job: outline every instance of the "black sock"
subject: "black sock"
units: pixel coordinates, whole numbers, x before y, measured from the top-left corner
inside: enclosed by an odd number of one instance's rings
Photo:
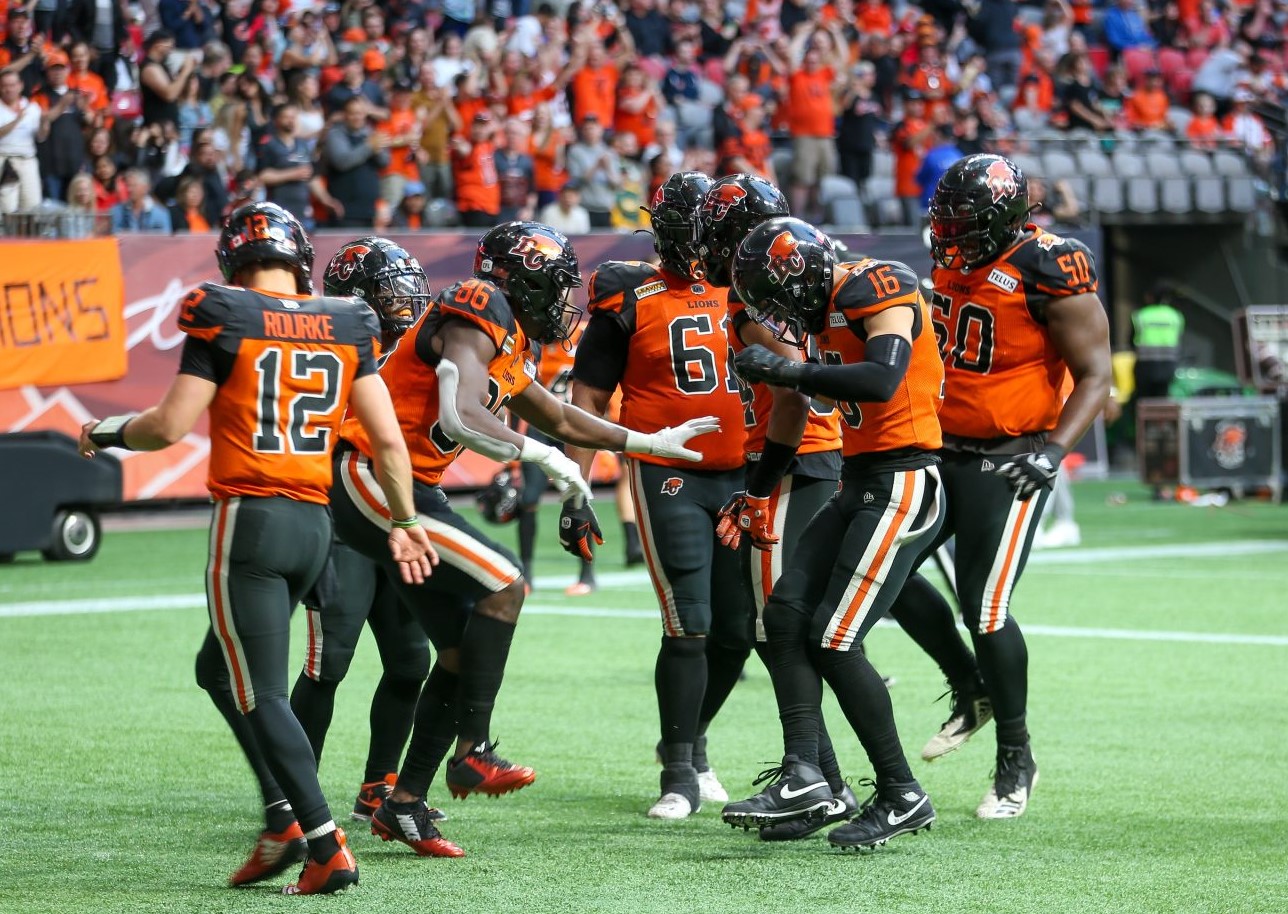
[[[1007,719],[995,718],[997,745],[1007,747],[1018,747],[1026,745],[1029,741],[1029,734],[1027,730],[1025,714],[1017,718]]]
[[[308,839],[308,852],[311,859],[319,863],[326,863],[339,851],[338,834],[335,828],[331,828],[329,831]]]
[[[771,662],[771,673],[783,734],[785,755],[793,755],[811,764],[819,764],[819,743],[822,691],[819,675],[807,652],[808,617],[796,607],[771,599],[763,613]]]
[[[1019,720],[1022,727],[1027,705],[1027,673],[1028,657],[1026,644],[1018,624],[1013,617],[1008,617],[1003,627],[990,634],[982,635],[975,633],[973,637],[980,670],[991,701],[995,720],[999,722]],[[1003,734],[1000,725],[997,732],[999,742]]]
[[[593,563],[580,558],[579,563],[579,575],[578,579],[580,583],[593,587],[595,586],[595,576]],[[594,546],[592,542],[591,547],[593,552]]]
[[[978,675],[976,660],[957,629],[955,615],[949,603],[930,581],[919,573],[909,577],[889,613],[922,650],[938,665],[949,683],[955,685],[972,682]]]
[[[637,522],[628,521],[622,523],[626,565],[633,564],[643,560],[643,554]]]
[[[520,510],[518,517],[518,532],[520,561],[525,579],[530,582],[533,580],[533,561],[537,531],[537,511],[535,507],[531,509],[524,508]]]
[[[707,684],[700,709],[698,733],[704,734],[736,685],[750,652],[748,644],[731,644],[714,639],[709,636],[706,640]]]
[[[319,785],[315,758],[303,730],[284,697],[260,701],[246,716],[270,770],[292,806],[303,830],[307,833],[333,819]]]
[[[339,682],[313,680],[301,672],[290,695],[290,706],[309,740],[315,758],[320,762],[325,740],[333,715],[335,696]]]
[[[422,680],[396,676],[386,672],[382,677],[373,695],[369,713],[370,729],[369,747],[364,782],[381,781],[388,773],[397,771],[402,754],[412,728],[422,684]]]
[[[894,783],[907,783],[915,780],[899,742],[889,693],[880,675],[859,650],[844,651],[816,648],[815,652],[822,675],[833,691],[842,709],[864,748],[873,767],[879,788]]]
[[[435,664],[428,675],[416,707],[414,728],[398,782],[398,787],[420,798],[425,795],[442,761],[455,739],[457,732],[457,698],[460,687],[460,678],[457,673],[443,669],[441,664]]]
[[[844,786],[844,782],[835,750],[825,724],[820,717],[818,745],[818,764],[821,771],[827,780],[835,796],[839,796]]]
[[[459,734],[464,742],[475,745],[489,738],[491,717],[496,697],[503,680],[508,655],[515,631],[515,625],[475,612],[471,613],[461,641],[461,663],[459,705]]]
[[[267,830],[278,834],[290,827],[296,820],[294,812],[288,801],[284,799],[265,807],[265,822]]]
[[[691,747],[697,735],[699,709],[707,684],[707,662],[705,652],[705,638],[667,637],[663,636],[655,668],[655,685],[658,701],[664,763],[672,761],[666,756],[666,748],[675,745],[688,746],[691,762]]]

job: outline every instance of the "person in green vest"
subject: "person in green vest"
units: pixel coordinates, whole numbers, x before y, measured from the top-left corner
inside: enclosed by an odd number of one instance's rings
[[[1136,351],[1136,359],[1134,371],[1135,395],[1136,399],[1165,398],[1180,361],[1181,342],[1185,324],[1184,317],[1170,302],[1172,290],[1169,285],[1160,283],[1152,289],[1147,297],[1147,303],[1133,313],[1133,344]]]

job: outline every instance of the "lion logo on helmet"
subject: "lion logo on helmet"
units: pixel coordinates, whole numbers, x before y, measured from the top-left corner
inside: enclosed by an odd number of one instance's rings
[[[544,270],[549,262],[557,259],[564,254],[564,247],[553,238],[542,235],[525,235],[520,237],[509,252],[522,258],[523,265],[529,270],[538,271]]]
[[[357,244],[352,244],[341,250],[330,262],[327,269],[326,278],[345,282],[349,280],[362,264],[366,256],[372,252],[371,248],[365,245]]]
[[[984,178],[985,184],[991,192],[993,204],[999,203],[1003,200],[1016,196],[1019,190],[1019,186],[1015,170],[1007,160],[999,158],[991,163],[986,170]]]
[[[706,197],[703,207],[704,212],[715,222],[723,220],[730,210],[739,204],[747,197],[747,191],[736,184],[725,184],[713,189]]]
[[[803,275],[805,268],[805,260],[798,248],[798,240],[788,231],[782,231],[772,240],[767,251],[769,272],[771,280],[779,285],[785,285],[791,277]]]

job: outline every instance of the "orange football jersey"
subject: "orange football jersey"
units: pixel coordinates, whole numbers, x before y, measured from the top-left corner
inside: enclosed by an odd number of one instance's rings
[[[942,444],[938,414],[943,395],[944,371],[930,323],[929,309],[921,295],[917,275],[902,263],[866,259],[838,265],[834,271],[834,292],[826,315],[827,329],[814,336],[823,364],[854,364],[864,360],[866,347],[863,320],[894,306],[912,306],[915,310],[911,359],[905,376],[891,400],[885,403],[837,402],[842,419],[843,453],[845,457],[903,448],[938,449]]]
[[[402,431],[410,451],[414,478],[428,485],[436,485],[463,447],[446,435],[439,423],[439,388],[435,370],[440,358],[433,350],[432,341],[447,321],[463,320],[479,328],[495,345],[495,354],[489,362],[488,409],[496,415],[514,395],[522,392],[535,379],[537,371],[535,354],[512,313],[503,293],[488,280],[470,279],[445,288],[381,366],[380,373],[390,391]],[[345,419],[341,435],[367,457],[373,456],[370,442],[356,419]]]
[[[1042,308],[1049,299],[1097,292],[1098,282],[1094,257],[1080,241],[1058,237],[1029,224],[1019,242],[989,264],[967,272],[937,268],[933,271],[932,316],[946,370],[945,402],[939,418],[945,432],[956,436],[980,439],[1012,437],[1052,430],[1056,425],[1067,393],[1063,389],[1066,367],[1051,342],[1043,322]]]
[[[331,454],[355,379],[375,372],[374,339],[380,332],[375,312],[357,300],[289,295],[205,283],[186,295],[177,324],[188,335],[180,371],[216,382],[218,391],[210,407],[210,454],[208,488],[214,497],[282,497],[325,505],[331,482]]]
[[[744,411],[744,423],[747,435],[744,452],[751,458],[758,459],[764,447],[773,395],[765,383],[748,384],[738,379]],[[836,450],[841,447],[840,412],[834,408],[829,408],[813,400],[796,454],[808,454]],[[750,319],[743,304],[731,289],[729,295],[728,312],[729,316],[728,335],[734,354],[746,348],[736,329],[741,323]]]
[[[702,436],[697,447],[705,456],[697,465],[675,458],[639,456],[640,461],[659,465],[714,470],[732,469],[744,465],[745,430],[740,390],[732,369],[732,355],[725,327],[727,320],[727,291],[641,262],[609,261],[592,274],[588,287],[590,315],[609,314],[629,339],[629,349],[619,386],[622,394],[621,424],[633,430],[649,433],[707,415],[718,417],[722,431]]]

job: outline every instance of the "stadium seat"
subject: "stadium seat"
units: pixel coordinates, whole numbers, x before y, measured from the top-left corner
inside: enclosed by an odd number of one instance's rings
[[[1110,55],[1106,46],[1090,46],[1087,51],[1087,55],[1098,78],[1102,79],[1110,64]]]
[[[722,104],[724,100],[724,92],[720,86],[708,79],[700,79],[698,85],[698,102],[713,109]]]
[[[1021,154],[1017,153],[1009,157],[1014,163],[1028,177],[1039,176],[1046,172],[1040,160],[1036,156]]]
[[[1244,156],[1232,150],[1226,149],[1218,149],[1213,153],[1212,160],[1213,167],[1216,174],[1228,176],[1242,176],[1247,174],[1249,170]]]
[[[1194,114],[1187,108],[1180,106],[1173,106],[1169,108],[1167,118],[1170,126],[1177,136],[1183,137],[1188,126]]]
[[[1193,189],[1195,210],[1210,213],[1220,213],[1226,210],[1224,186],[1224,180],[1221,176],[1213,175],[1193,177]]]
[[[894,167],[894,154],[887,150],[877,150],[873,152],[872,169],[872,175],[888,177],[893,175]]]
[[[818,189],[819,203],[825,206],[833,200],[859,196],[858,189],[854,181],[847,177],[840,175],[828,175],[823,178]]]
[[[1186,174],[1193,176],[1205,176],[1212,175],[1214,171],[1211,157],[1203,152],[1192,149],[1184,149],[1179,154],[1179,161],[1182,171]]]
[[[785,185],[791,183],[792,155],[790,149],[775,149],[771,152],[770,159],[776,176],[780,185]]]
[[[1091,207],[1096,211],[1103,213],[1118,213],[1123,211],[1125,204],[1121,181],[1116,177],[1101,177],[1092,179]]]
[[[1136,87],[1147,70],[1159,66],[1152,49],[1136,48],[1128,48],[1123,51],[1120,60],[1125,70],[1129,86]]]
[[[1053,180],[1059,178],[1079,173],[1079,167],[1073,156],[1069,152],[1054,150],[1049,150],[1043,154],[1042,160],[1043,164],[1042,170],[1046,177]]]
[[[1074,175],[1063,179],[1065,180],[1081,208],[1085,209],[1088,205],[1091,198],[1091,179],[1083,175]]]
[[[1194,70],[1198,70],[1210,54],[1209,48],[1197,47],[1190,48],[1186,55],[1186,62],[1189,69]]]
[[[1166,79],[1169,94],[1175,101],[1188,101],[1195,72],[1189,69],[1182,69],[1173,72]]]
[[[1229,176],[1226,180],[1227,201],[1229,209],[1238,212],[1252,212],[1256,207],[1256,192],[1253,178],[1249,175]]]
[[[1156,145],[1151,151],[1147,152],[1145,157],[1146,173],[1152,177],[1158,179],[1182,176],[1182,169],[1180,161],[1176,153],[1171,150],[1164,150]]]
[[[862,202],[856,194],[852,196],[835,198],[825,205],[826,218],[827,222],[832,228],[858,232],[866,232],[870,230]]]
[[[1165,76],[1170,75],[1180,69],[1192,69],[1187,63],[1185,52],[1179,49],[1168,47],[1161,47],[1158,52],[1158,67]]]
[[[1121,147],[1115,149],[1112,158],[1115,174],[1123,178],[1142,176],[1145,172],[1144,157],[1135,151],[1129,151]]]
[[[1085,147],[1077,151],[1076,156],[1079,173],[1085,176],[1105,176],[1113,173],[1113,165],[1109,158],[1102,150]]]
[[[1158,190],[1157,184],[1153,178],[1141,176],[1129,178],[1126,182],[1126,202],[1127,208],[1134,212],[1147,214],[1157,212],[1159,207]]]
[[[1192,212],[1193,208],[1191,182],[1189,178],[1179,177],[1164,177],[1159,182],[1159,204],[1161,209],[1166,212],[1179,214]]]

